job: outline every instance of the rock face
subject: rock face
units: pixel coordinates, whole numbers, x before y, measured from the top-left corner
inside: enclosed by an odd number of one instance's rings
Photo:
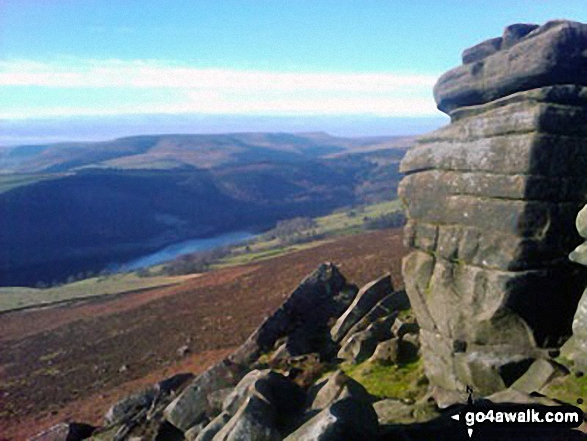
[[[587,193],[587,86],[587,56],[587,24],[555,20],[539,27],[535,25],[514,25],[507,28],[503,37],[482,43],[463,52],[463,65],[443,75],[433,90],[438,108],[451,116],[449,125],[421,139],[402,161],[401,169],[406,175],[400,186],[400,196],[406,205],[409,219],[405,229],[405,242],[413,250],[403,261],[403,272],[407,292],[421,328],[420,336],[426,372],[433,385],[449,391],[463,391],[468,384],[481,394],[490,394],[510,386],[540,354],[539,348],[559,346],[570,334],[572,318],[585,283],[586,271],[565,258],[580,241],[573,225],[578,211],[584,205]]]
[[[580,300],[572,323],[573,335],[565,344],[562,349],[562,352],[565,357],[573,362],[575,370],[583,372],[587,369],[587,287]],[[587,266],[587,241],[584,242],[571,252],[569,256],[570,260],[579,264]],[[576,220],[576,227],[580,235],[587,240],[587,205],[579,213]]]

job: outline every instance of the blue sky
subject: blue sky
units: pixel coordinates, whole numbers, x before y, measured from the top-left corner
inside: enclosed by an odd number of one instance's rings
[[[546,1],[542,0],[492,1],[442,0],[382,1],[314,0],[184,1],[0,0],[0,120],[9,121],[47,118],[96,117],[163,114],[296,116],[370,115],[380,118],[432,118],[440,116],[433,103],[431,89],[438,75],[459,64],[462,50],[487,38],[500,35],[505,25],[517,22],[543,23],[549,19],[564,18],[587,22],[586,0]]]

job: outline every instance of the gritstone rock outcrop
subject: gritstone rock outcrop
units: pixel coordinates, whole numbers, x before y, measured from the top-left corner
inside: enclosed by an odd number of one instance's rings
[[[347,362],[356,364],[371,356],[379,342],[395,338],[399,344],[394,357],[384,357],[387,365],[398,363],[404,346],[417,345],[418,326],[408,312],[400,321],[397,316],[411,307],[404,291],[394,291],[389,274],[359,289],[348,283],[335,265],[326,262],[304,280],[278,310],[264,321],[243,345],[222,362],[211,367],[187,384],[192,375],[179,375],[125,398],[111,407],[105,418],[105,424],[94,432],[94,440],[125,440],[137,435],[158,440],[247,440],[268,441],[286,439],[317,439],[334,441],[376,439],[383,429],[372,404],[378,399],[359,383],[339,370],[322,381],[316,382],[326,369],[326,362],[335,365],[339,360],[335,357],[341,345],[335,341],[348,342],[367,334],[355,354],[350,348]]]
[[[579,303],[572,323],[573,335],[565,344],[562,349],[563,356],[572,362],[574,370],[578,372],[584,372],[587,368],[587,288],[586,288]],[[587,266],[587,242],[583,242],[569,256],[570,260],[579,264]],[[576,226],[579,233],[583,238],[587,240],[587,205],[579,213],[576,220]]]
[[[404,260],[403,271],[407,292],[421,327],[421,344],[427,375],[438,390],[464,392],[468,384],[479,394],[486,395],[508,387],[536,360],[544,356],[544,348],[558,347],[571,333],[572,318],[585,283],[586,270],[568,261],[567,255],[581,241],[574,227],[574,220],[587,195],[587,35],[587,25],[568,21],[551,21],[542,26],[519,24],[506,28],[503,37],[486,41],[463,52],[463,65],[443,75],[433,89],[438,108],[450,116],[450,124],[422,138],[402,161],[401,169],[406,175],[401,184],[400,195],[407,207],[409,221],[405,230],[405,241],[413,250]]]

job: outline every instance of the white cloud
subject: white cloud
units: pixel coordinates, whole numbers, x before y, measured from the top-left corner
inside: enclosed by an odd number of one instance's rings
[[[43,88],[75,90],[79,88],[79,103],[70,106],[48,105],[41,106],[28,105],[17,108],[0,104],[0,118],[93,114],[158,113],[224,113],[257,114],[354,114],[363,113],[394,116],[427,116],[437,114],[431,92],[436,76],[428,75],[361,73],[294,73],[198,68],[145,60],[124,61],[116,60],[89,60],[61,63],[44,63],[26,60],[0,61],[0,88],[12,86],[27,87],[40,86],[38,93],[43,94]],[[97,89],[115,89],[137,92],[137,99],[126,105],[109,106],[107,100],[101,105],[84,103],[83,97]],[[167,90],[171,91],[168,102],[163,103],[159,100],[148,100],[149,91]]]

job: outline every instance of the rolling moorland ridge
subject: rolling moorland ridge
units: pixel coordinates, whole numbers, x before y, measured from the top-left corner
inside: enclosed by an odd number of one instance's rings
[[[587,24],[558,20],[541,25],[517,24],[506,27],[503,35],[463,51],[463,64],[442,76],[435,87],[436,105],[451,117],[451,124],[419,139],[402,161],[401,169],[406,175],[398,189],[409,219],[403,236],[410,253],[403,259],[403,281],[385,274],[356,284],[335,263],[320,263],[242,344],[221,361],[194,377],[190,372],[173,375],[112,404],[99,426],[64,422],[38,435],[34,440],[81,439],[106,440],[148,439],[163,440],[325,440],[456,440],[473,438],[499,440],[585,440],[585,422],[578,429],[555,428],[491,431],[487,426],[472,432],[452,418],[471,397],[472,405],[519,403],[552,406],[570,402],[586,412],[586,310],[587,259],[582,237],[587,237],[586,191],[585,148],[587,105]],[[365,245],[350,237],[345,255]]]
[[[399,181],[399,163],[412,139],[404,137],[339,138],[323,134],[245,133],[222,135],[173,135],[139,136],[104,142],[51,144],[0,148],[0,286],[50,286],[64,283],[68,277],[81,278],[90,276],[169,245],[190,239],[212,237],[231,232],[257,233],[273,227],[277,221],[296,217],[325,215],[340,207],[392,199]]]

